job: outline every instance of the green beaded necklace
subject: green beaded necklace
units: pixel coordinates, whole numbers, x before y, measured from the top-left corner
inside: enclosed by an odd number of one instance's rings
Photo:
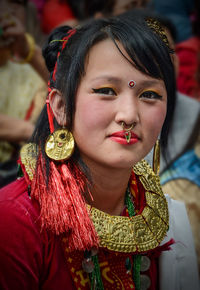
[[[95,255],[91,257],[91,258],[94,265],[94,270],[89,275],[91,286],[91,290],[104,290],[103,282],[102,282],[100,269],[98,259],[98,255]],[[140,290],[140,275],[141,255],[134,255],[133,260],[133,280],[135,284],[135,288],[136,290]],[[128,187],[126,192],[125,199],[125,204],[127,207],[130,218],[131,217],[135,215],[135,212],[134,205],[131,199],[130,194],[131,194],[129,189]],[[127,258],[125,264],[126,267],[128,271],[131,270],[131,262],[129,258]]]

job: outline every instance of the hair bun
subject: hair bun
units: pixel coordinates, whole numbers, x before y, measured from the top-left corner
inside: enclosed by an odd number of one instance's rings
[[[61,51],[62,46],[62,42],[60,41],[52,41],[55,40],[60,40],[65,36],[67,35],[68,31],[72,29],[70,26],[60,26],[52,31],[43,47],[42,52],[43,56],[45,60],[46,65],[50,73],[54,70],[55,64],[57,59],[57,55],[59,51]]]

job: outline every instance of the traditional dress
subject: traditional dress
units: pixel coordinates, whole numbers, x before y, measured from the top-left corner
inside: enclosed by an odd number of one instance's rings
[[[101,278],[104,289],[137,289],[137,280],[134,276],[139,264],[139,282],[141,289],[169,289],[173,290],[184,289],[199,290],[199,284],[197,270],[197,264],[192,235],[184,205],[163,195],[159,183],[159,179],[153,172],[147,162],[143,161],[134,166],[130,182],[131,198],[135,206],[135,215],[131,217],[126,206],[121,216],[111,216],[88,205],[87,208],[99,238],[98,260]],[[69,251],[68,234],[56,235],[45,229],[41,230],[40,208],[37,200],[30,196],[29,187],[27,176],[31,179],[30,160],[24,165],[29,173],[0,191],[0,217],[1,221],[0,228],[1,237],[0,242],[0,288],[5,289],[35,289],[51,290],[58,289],[92,289],[87,269],[91,266],[91,259],[85,256],[85,251]],[[137,265],[137,256],[141,262]],[[31,167],[35,166],[33,161]],[[169,217],[167,202],[169,206]]]

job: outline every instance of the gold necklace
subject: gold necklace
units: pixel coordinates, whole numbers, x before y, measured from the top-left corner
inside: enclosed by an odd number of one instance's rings
[[[167,232],[169,225],[168,207],[167,202],[160,185],[160,180],[158,176],[156,176],[152,169],[146,161],[144,160],[137,163],[133,168],[134,173],[139,176],[139,179],[145,189],[146,205],[141,213],[132,217],[116,216],[112,216],[89,205],[87,205],[90,215],[100,240],[100,246],[114,251],[123,252],[144,252],[156,248],[164,238]],[[37,148],[35,144],[29,143],[22,147],[21,152],[21,161],[25,167],[27,173],[32,181],[36,165],[37,153]]]
[[[156,248],[164,238],[168,229],[169,225],[168,207],[167,202],[160,185],[159,177],[155,175],[153,171],[146,161],[144,160],[136,164],[133,168],[134,173],[139,176],[139,178],[145,190],[146,204],[141,214],[136,215],[132,217],[116,216],[112,216],[93,207],[88,205],[88,209],[94,225],[100,240],[100,246],[113,251],[124,252],[144,252]]]

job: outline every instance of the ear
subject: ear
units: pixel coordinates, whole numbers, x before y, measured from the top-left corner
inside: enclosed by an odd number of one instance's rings
[[[66,126],[66,118],[65,103],[62,96],[61,92],[56,89],[54,89],[50,92],[49,96],[49,100],[50,106],[56,119],[56,120],[60,126]]]

